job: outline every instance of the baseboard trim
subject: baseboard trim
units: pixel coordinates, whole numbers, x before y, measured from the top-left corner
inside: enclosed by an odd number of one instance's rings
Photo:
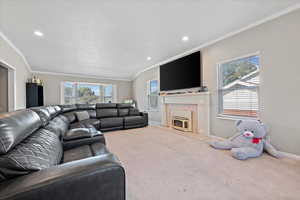
[[[298,155],[291,153],[280,151],[278,151],[281,156],[287,158],[298,160],[300,160],[300,155]],[[224,140],[227,139],[219,136],[212,135],[209,135],[210,138],[220,140]]]
[[[149,124],[152,126],[160,126],[161,124],[161,122],[155,121],[149,121]]]

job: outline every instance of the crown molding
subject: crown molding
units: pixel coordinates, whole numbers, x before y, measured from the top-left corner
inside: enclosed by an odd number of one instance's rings
[[[195,52],[212,45],[216,43],[229,38],[243,32],[251,29],[268,22],[285,15],[297,10],[300,8],[300,3],[299,3],[280,11],[265,18],[257,21],[237,30],[226,34],[214,40],[205,43],[199,46],[172,57],[166,60],[164,60],[160,62],[150,66],[138,72],[132,76],[132,80],[135,80],[138,76],[144,72],[154,68],[172,61],[187,55]]]
[[[0,37],[4,39],[3,40],[7,42],[9,46],[15,50],[23,60],[29,72],[32,72],[32,70],[26,58],[22,52],[6,37],[3,32],[0,31]]]
[[[130,79],[122,78],[106,77],[90,75],[84,75],[69,73],[52,72],[42,71],[32,70],[31,73],[34,74],[44,74],[49,75],[62,76],[66,76],[82,78],[100,79],[104,80],[117,81],[133,81]]]

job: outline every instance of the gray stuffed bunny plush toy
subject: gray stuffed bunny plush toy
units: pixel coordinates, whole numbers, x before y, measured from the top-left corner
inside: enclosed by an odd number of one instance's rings
[[[236,126],[239,131],[237,134],[228,139],[224,141],[213,141],[209,144],[216,149],[231,150],[233,157],[240,160],[245,160],[249,158],[259,157],[263,152],[264,150],[274,157],[279,158],[279,153],[265,138],[267,131],[266,126],[258,120],[239,120],[236,122]]]

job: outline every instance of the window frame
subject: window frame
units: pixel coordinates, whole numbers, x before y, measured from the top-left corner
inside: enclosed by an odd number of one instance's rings
[[[156,112],[154,111],[159,111],[159,91],[160,93],[159,86],[159,81],[156,77],[155,79],[151,79],[147,81],[146,95],[147,97],[147,111]],[[153,108],[150,106],[150,102],[149,97],[152,96],[157,96],[157,108]],[[153,81],[157,81],[157,93],[156,95],[152,94],[151,93],[151,82]]]
[[[115,102],[117,98],[116,90],[116,86],[115,84],[103,83],[93,83],[89,82],[71,81],[62,81],[61,84],[61,93],[60,91],[61,96],[60,100],[61,104],[65,104],[65,91],[64,84],[66,83],[70,83],[80,85],[80,84],[85,85],[83,84],[90,85],[95,85],[100,86],[100,97],[103,102],[98,102],[100,103],[104,103],[105,97],[105,86],[111,85],[112,87],[112,102]],[[74,103],[77,104],[77,102]]]
[[[223,98],[220,91],[222,91],[221,86],[223,85],[222,82],[223,79],[220,77],[222,77],[221,70],[221,66],[226,63],[231,62],[245,58],[248,58],[254,56],[258,56],[259,58],[259,65],[260,69],[259,74],[260,80],[261,80],[261,72],[262,67],[261,62],[261,55],[260,51],[259,51],[252,53],[233,58],[228,59],[217,63],[216,65],[217,71],[217,95],[218,103],[217,114],[217,118],[222,119],[236,120],[243,119],[259,119],[260,117],[260,112],[261,108],[260,103],[260,93],[261,81],[259,84],[258,89],[257,87],[258,105],[257,116],[253,117],[254,116],[244,116],[234,115],[224,114],[223,111]]]

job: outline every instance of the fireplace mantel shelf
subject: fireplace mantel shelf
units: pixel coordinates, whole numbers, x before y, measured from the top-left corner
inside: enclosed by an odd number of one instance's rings
[[[210,93],[208,92],[203,92],[199,93],[193,93],[179,94],[165,95],[161,96],[162,114],[162,125],[165,126],[170,127],[170,118],[169,114],[171,110],[172,105],[182,106],[184,110],[184,106],[189,105],[197,106],[195,113],[196,122],[193,126],[197,126],[196,133],[199,133],[203,135],[207,135],[208,137],[210,130],[210,115],[209,117],[210,111],[209,112],[210,106]]]
[[[199,92],[195,93],[190,93],[176,94],[171,94],[161,95],[161,97],[169,97],[184,96],[192,96],[205,95],[209,95],[209,92]]]

